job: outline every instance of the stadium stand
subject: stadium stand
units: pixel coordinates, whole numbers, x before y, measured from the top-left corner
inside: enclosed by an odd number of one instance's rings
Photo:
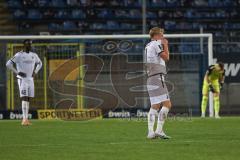
[[[120,34],[122,33],[127,34],[142,33],[142,5],[141,0],[114,0],[110,2],[105,1],[85,0],[23,0],[7,0],[7,6],[12,15],[12,19],[17,23],[18,29],[18,33],[23,34],[38,34],[39,30],[53,34]],[[223,43],[234,42],[239,35],[240,23],[239,19],[240,15],[239,9],[240,1],[222,0],[151,0],[147,2],[146,8],[147,28],[150,28],[154,26],[163,26],[167,31],[167,33],[199,33],[201,28],[204,32],[210,32],[214,34],[216,43]],[[223,45],[219,45],[215,44],[215,51],[220,52],[227,52]],[[235,51],[237,50],[230,50],[237,44],[230,44],[229,51]]]

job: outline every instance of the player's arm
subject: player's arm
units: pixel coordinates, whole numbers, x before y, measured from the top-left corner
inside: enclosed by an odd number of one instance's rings
[[[225,68],[222,74],[219,79],[219,82],[222,89],[225,79]]]
[[[168,61],[169,59],[168,43],[168,41],[166,39],[162,39],[160,44],[160,42],[157,42],[155,47],[156,49],[157,54],[158,52],[158,56],[160,56],[164,61]]]
[[[207,80],[209,87],[210,91],[213,93],[215,93],[215,91],[212,85],[210,80],[210,76],[214,68],[214,65],[210,65],[212,66],[209,66],[208,70],[206,71],[205,78]]]
[[[165,61],[169,61],[169,51],[168,44],[168,40],[164,38],[162,41],[163,43],[163,51],[160,55],[163,60]]]
[[[42,67],[42,62],[38,56],[37,54],[36,57],[36,67],[34,71],[34,74],[37,74]]]
[[[11,59],[7,61],[6,66],[8,69],[12,71],[16,74],[18,74],[18,72],[14,66],[14,63]]]
[[[16,68],[14,67],[14,63],[15,65],[18,61],[18,54],[16,54],[16,55],[7,61],[6,66],[9,70],[13,71],[16,75],[18,75],[22,77],[26,77],[26,74],[22,72],[18,72]]]
[[[209,66],[206,72],[205,77],[209,85],[210,83],[210,76],[214,68],[214,65],[210,65],[212,66]]]
[[[207,80],[208,84],[210,83],[209,74],[209,72],[207,70],[204,78]]]
[[[209,87],[209,90],[213,93],[215,93],[215,91],[211,83],[209,76],[209,71],[207,70],[204,78],[207,80],[207,83]]]

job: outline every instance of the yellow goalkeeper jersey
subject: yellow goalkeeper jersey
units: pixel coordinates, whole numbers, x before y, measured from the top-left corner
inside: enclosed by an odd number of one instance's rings
[[[209,66],[209,67],[206,74],[207,74],[210,81],[215,81],[220,79],[224,77],[225,73],[225,70],[221,70],[220,71],[219,66],[220,65],[217,64],[213,65]]]

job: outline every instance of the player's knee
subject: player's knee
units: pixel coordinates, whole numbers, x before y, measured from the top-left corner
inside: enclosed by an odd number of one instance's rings
[[[156,110],[159,110],[160,108],[160,104],[155,104],[151,105],[151,109],[152,108]]]
[[[166,101],[162,103],[162,105],[170,109],[172,106],[171,101]]]
[[[217,92],[212,95],[215,97],[219,97],[220,96],[219,92]]]
[[[208,94],[202,94],[202,96],[208,98]]]
[[[170,109],[172,106],[171,100],[170,102],[169,100],[168,108]]]
[[[170,109],[171,109],[172,106],[171,101],[166,107]]]

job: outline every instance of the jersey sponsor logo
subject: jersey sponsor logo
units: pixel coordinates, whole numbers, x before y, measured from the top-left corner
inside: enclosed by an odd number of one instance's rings
[[[31,60],[26,60],[22,62],[25,62],[23,63],[30,64],[34,62]]]

